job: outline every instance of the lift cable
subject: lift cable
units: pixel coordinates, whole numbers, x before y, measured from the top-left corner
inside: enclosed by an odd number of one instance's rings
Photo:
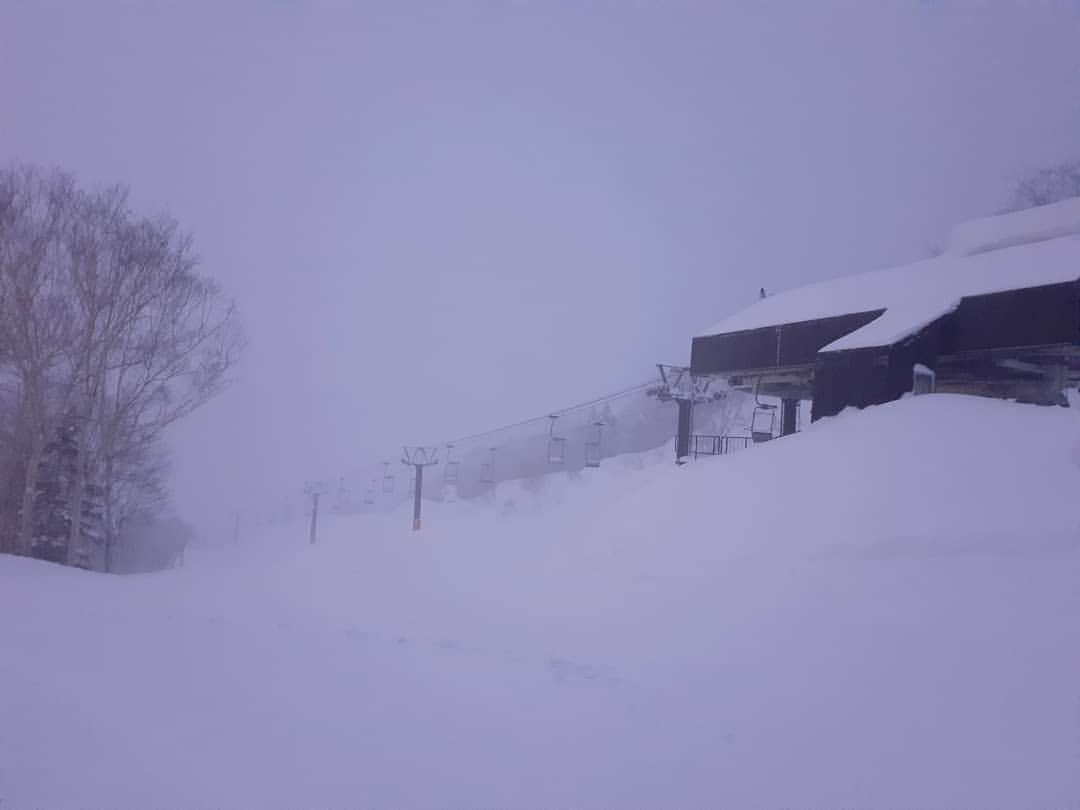
[[[522,427],[549,421],[552,416],[560,417],[597,405],[611,402],[640,391],[655,387],[658,381],[655,377],[645,382],[583,402],[575,404],[537,416],[444,442],[438,444],[460,447],[469,443]],[[383,462],[384,467],[382,487],[383,492],[390,495],[394,490],[394,482],[389,462]],[[493,464],[493,459],[489,459],[488,463]]]
[[[638,384],[629,388],[557,410],[551,411],[544,415],[533,417],[517,422],[452,440],[451,444],[460,445],[517,428],[550,420],[551,416],[561,416],[593,406],[609,402],[656,385],[657,380],[653,379],[647,382]]]

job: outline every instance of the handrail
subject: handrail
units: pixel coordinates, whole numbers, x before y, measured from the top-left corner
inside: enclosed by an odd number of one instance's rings
[[[695,458],[705,455],[724,455],[739,449],[744,449],[750,446],[753,440],[752,436],[725,435],[693,434],[691,438],[691,455]]]

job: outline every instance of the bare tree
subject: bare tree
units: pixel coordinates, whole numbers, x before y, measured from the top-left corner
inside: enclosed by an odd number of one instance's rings
[[[0,394],[18,403],[6,423],[0,419],[0,436],[10,435],[2,471],[22,484],[16,551],[29,553],[34,522],[34,501],[42,453],[61,422],[76,457],[68,497],[67,562],[86,555],[83,518],[89,491],[103,493],[105,559],[125,513],[160,501],[165,463],[161,442],[164,430],[218,393],[227,382],[244,344],[235,306],[214,282],[199,274],[191,240],[170,216],[142,217],[129,210],[127,189],[116,187],[88,191],[78,188],[70,175],[19,166],[0,174]]]
[[[118,465],[130,465],[137,459],[150,458],[165,429],[222,391],[245,343],[234,304],[223,296],[217,284],[196,274],[190,238],[180,235],[177,224],[169,218],[139,221],[126,230],[120,265],[125,275],[141,279],[125,293],[129,301],[114,339],[107,344],[98,395],[100,411],[98,444],[105,483],[106,543],[116,536],[114,487]]]
[[[16,549],[20,553],[29,553],[33,521],[33,503],[41,457],[58,411],[64,407],[64,387],[58,384],[59,369],[72,336],[71,307],[63,256],[59,247],[60,235],[69,221],[75,189],[71,177],[59,172],[44,173],[21,166],[0,176],[0,302],[4,306],[0,323],[0,339],[17,390],[17,442],[23,452],[24,471]]]
[[[169,463],[168,456],[160,446],[144,445],[132,449],[127,455],[113,458],[110,467],[110,475],[106,480],[108,485],[105,501],[105,528],[103,568],[106,572],[113,571],[116,554],[116,546],[131,521],[140,518],[145,520],[168,510],[168,497],[166,487],[166,479]]]
[[[1045,205],[1080,196],[1080,161],[1068,161],[1041,169],[1030,174],[1018,181],[1011,193],[1006,211],[1015,211]]]

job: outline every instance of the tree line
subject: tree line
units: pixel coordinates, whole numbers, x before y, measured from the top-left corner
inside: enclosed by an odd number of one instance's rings
[[[218,394],[227,383],[245,343],[235,304],[213,280],[199,273],[191,237],[167,214],[148,216],[132,211],[126,187],[83,188],[69,172],[16,164],[0,171],[0,551],[107,571],[113,570],[117,545],[127,527],[151,520],[165,509],[168,456],[162,438],[167,428]]]
[[[1067,199],[1080,197],[1080,160],[1067,160],[1029,173],[1019,179],[1012,189],[1005,211],[1010,212],[1051,204]]]

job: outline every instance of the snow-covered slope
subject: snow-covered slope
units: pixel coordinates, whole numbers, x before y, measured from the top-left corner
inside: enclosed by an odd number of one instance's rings
[[[820,422],[795,437],[677,469],[664,452],[617,459],[575,481],[562,476],[504,485],[491,503],[426,504],[425,531],[409,533],[407,513],[328,521],[318,546],[306,546],[303,527],[258,538],[231,552],[196,557],[185,570],[156,575],[105,577],[14,558],[0,558],[0,794],[1,807],[581,807],[1020,808],[1072,806],[1080,792],[1080,414],[941,394],[905,400]]]

